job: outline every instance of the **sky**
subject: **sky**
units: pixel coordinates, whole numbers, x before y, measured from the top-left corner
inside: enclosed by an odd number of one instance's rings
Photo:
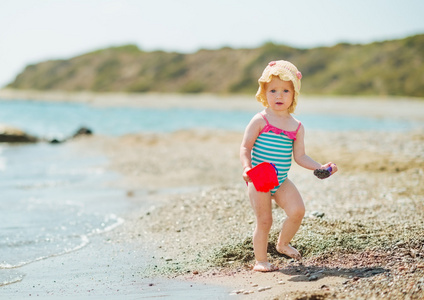
[[[9,83],[28,65],[51,59],[67,59],[94,50],[127,44],[134,44],[146,51],[159,50],[189,53],[202,49],[218,49],[225,46],[236,48],[255,48],[268,41],[300,48],[309,48],[319,46],[331,46],[341,42],[356,43],[367,43],[402,38],[412,35],[424,33],[424,0],[289,0],[215,0],[211,1],[193,0],[14,0],[0,0],[0,88]]]

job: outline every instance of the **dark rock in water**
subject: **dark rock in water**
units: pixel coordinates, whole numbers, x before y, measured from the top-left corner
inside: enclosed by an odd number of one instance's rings
[[[74,138],[78,136],[85,135],[92,135],[93,133],[91,129],[85,127],[81,127],[81,128],[77,130],[75,134],[73,136]]]
[[[92,135],[93,133],[91,129],[84,127],[82,127],[76,131],[74,135],[69,138],[62,140],[55,138],[50,140],[46,139],[40,139],[31,135],[27,134],[21,130],[16,128],[4,125],[0,125],[0,143],[33,143],[42,141],[43,142],[47,142],[51,144],[59,144],[65,142],[70,139],[80,136]]]
[[[48,141],[51,144],[60,144],[65,142],[71,139],[76,138],[80,136],[85,136],[92,135],[93,133],[91,129],[85,127],[81,127],[71,136],[67,138],[62,140],[55,138]]]
[[[63,142],[63,141],[58,140],[58,139],[55,138],[49,141],[50,144],[59,144]]]
[[[19,129],[7,126],[1,125],[0,126],[0,142],[9,143],[33,143],[38,142],[38,138],[35,137],[27,134]]]

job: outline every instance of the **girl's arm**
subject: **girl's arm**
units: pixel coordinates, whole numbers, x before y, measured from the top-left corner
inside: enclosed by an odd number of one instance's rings
[[[263,122],[261,116],[255,115],[252,119],[246,128],[240,148],[240,159],[243,169],[243,176],[244,180],[249,182],[251,181],[247,173],[252,167],[251,156],[251,152],[254,144],[262,128]]]
[[[297,134],[297,137],[295,142],[294,140],[293,153],[294,159],[298,165],[299,165],[307,169],[313,170],[318,169],[324,169],[330,166],[332,166],[333,170],[332,170],[331,174],[336,173],[337,169],[336,165],[330,162],[323,165],[320,164],[307,155],[306,156],[305,149],[304,138],[305,132],[304,127],[302,124]]]

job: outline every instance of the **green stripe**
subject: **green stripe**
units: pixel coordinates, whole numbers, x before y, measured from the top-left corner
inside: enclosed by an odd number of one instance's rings
[[[276,155],[285,154],[290,154],[292,153],[292,149],[290,148],[286,148],[280,147],[276,149],[275,149],[260,145],[255,145],[253,149],[254,152],[255,150],[262,151],[267,151],[272,152]]]
[[[291,153],[288,153],[284,155],[275,155],[265,152],[256,150],[252,152],[252,156],[256,156],[261,157],[264,159],[280,161],[282,160],[285,161],[291,161],[292,157]]]
[[[291,147],[293,146],[293,142],[282,141],[278,141],[267,139],[257,139],[255,143],[256,144],[262,144],[274,147]]]
[[[275,165],[288,166],[286,165],[290,166],[292,161],[290,157],[290,159],[278,159],[265,157],[261,155],[258,155],[254,156],[254,159],[261,162],[271,162],[277,164]]]

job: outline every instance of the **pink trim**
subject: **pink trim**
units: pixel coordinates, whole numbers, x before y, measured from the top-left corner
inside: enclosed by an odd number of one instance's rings
[[[297,134],[300,128],[301,124],[301,122],[299,122],[299,124],[296,130],[294,131],[286,131],[276,127],[270,124],[269,123],[266,117],[261,113],[260,114],[266,122],[267,124],[261,131],[259,134],[259,135],[265,132],[273,131],[275,134],[279,134],[284,133],[289,139],[296,140]]]

